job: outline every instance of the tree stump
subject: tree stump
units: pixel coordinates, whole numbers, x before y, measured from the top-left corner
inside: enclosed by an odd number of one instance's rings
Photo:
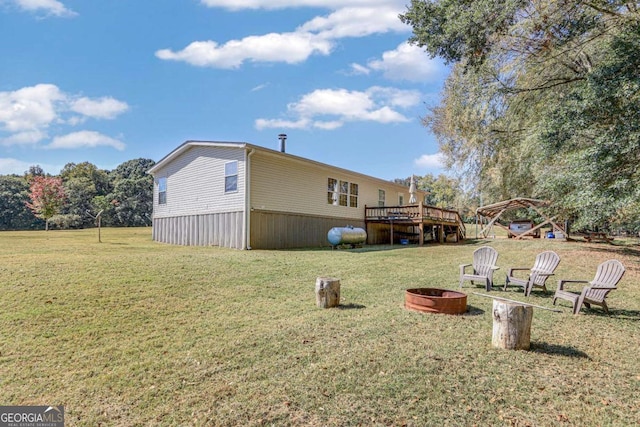
[[[497,348],[516,350],[529,350],[530,346],[530,337],[531,325],[533,314],[533,307],[526,305],[516,304],[493,300],[493,324],[492,345]]]
[[[318,277],[316,280],[316,284],[315,289],[317,306],[321,308],[329,308],[338,306],[340,301],[340,280],[335,278],[323,277]]]

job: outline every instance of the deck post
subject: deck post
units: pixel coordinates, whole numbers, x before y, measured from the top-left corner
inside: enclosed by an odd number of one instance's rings
[[[421,200],[418,205],[418,209],[419,209],[418,213],[419,225],[419,246],[423,246],[424,244],[424,213],[423,204]]]

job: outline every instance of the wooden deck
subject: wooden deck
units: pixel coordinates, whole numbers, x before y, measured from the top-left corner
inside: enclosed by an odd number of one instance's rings
[[[395,240],[406,239],[416,242],[420,245],[424,244],[425,240],[433,240],[443,243],[451,236],[455,236],[455,241],[465,239],[466,231],[463,221],[457,211],[419,204],[406,206],[365,207],[365,222],[368,236],[373,228],[381,225],[388,231],[387,242],[393,244]],[[377,240],[369,243],[382,243]],[[378,235],[381,233],[373,233]]]

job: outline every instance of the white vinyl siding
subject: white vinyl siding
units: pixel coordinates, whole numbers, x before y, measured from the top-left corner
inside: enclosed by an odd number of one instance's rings
[[[161,177],[157,179],[158,197],[158,204],[166,204],[167,188],[167,181],[166,177]]]
[[[174,159],[163,168],[155,172],[156,176],[166,177],[166,184],[168,191],[168,196],[165,204],[159,204],[159,197],[155,197],[154,204],[154,217],[162,217],[216,213],[240,211],[244,210],[245,199],[244,195],[245,181],[244,147],[219,147],[193,146]],[[225,164],[230,162],[237,162],[237,191],[232,193],[225,192]]]
[[[379,198],[379,189],[385,190],[392,194],[397,194],[399,187],[391,182],[387,184],[380,180],[326,165],[301,161],[278,154],[272,154],[268,152],[256,151],[251,158],[251,209],[343,218],[364,219],[364,206],[378,206]],[[336,206],[331,203],[332,191],[329,187],[328,177],[336,179],[340,187],[340,181],[357,184],[357,208],[346,206]]]

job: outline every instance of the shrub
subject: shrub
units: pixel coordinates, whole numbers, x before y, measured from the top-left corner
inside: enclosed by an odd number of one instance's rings
[[[83,223],[82,219],[79,215],[73,214],[66,214],[62,215],[56,215],[52,216],[49,220],[49,224],[59,229],[73,229],[82,228]]]

